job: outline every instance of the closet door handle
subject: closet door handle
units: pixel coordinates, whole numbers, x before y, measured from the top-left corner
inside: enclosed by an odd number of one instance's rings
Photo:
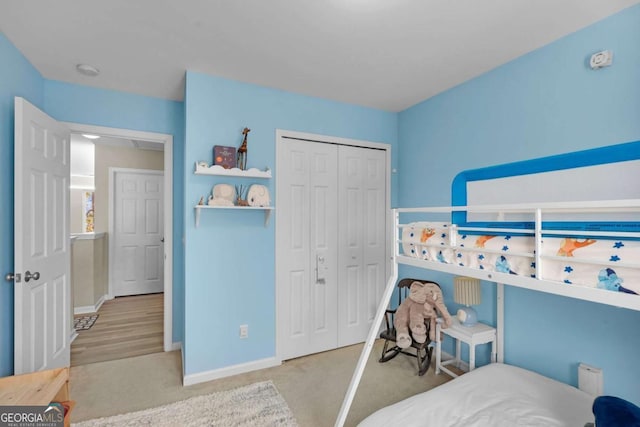
[[[325,282],[325,270],[326,272],[325,260],[324,256],[320,255],[316,255],[316,283]]]

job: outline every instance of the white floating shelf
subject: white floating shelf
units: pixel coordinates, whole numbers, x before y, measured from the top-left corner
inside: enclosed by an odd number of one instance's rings
[[[231,209],[248,211],[251,210],[263,210],[265,215],[265,221],[264,226],[267,227],[270,218],[271,212],[274,208],[270,206],[266,207],[242,206],[219,206],[199,205],[195,205],[195,224],[196,228],[199,227],[200,217],[201,211],[204,209]]]
[[[272,178],[271,169],[260,170],[256,168],[251,168],[247,170],[243,170],[236,168],[226,169],[219,165],[215,165],[208,167],[202,167],[196,163],[195,170],[195,175],[207,175],[230,176],[240,177],[259,178]]]

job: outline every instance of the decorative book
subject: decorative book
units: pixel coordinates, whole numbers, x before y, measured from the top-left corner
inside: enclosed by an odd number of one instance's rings
[[[221,146],[217,145],[213,147],[214,155],[214,165],[219,165],[226,169],[235,168],[236,166],[236,151],[235,147],[225,146]]]

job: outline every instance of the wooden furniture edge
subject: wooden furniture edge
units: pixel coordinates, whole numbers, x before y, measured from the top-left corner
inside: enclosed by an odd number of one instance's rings
[[[48,370],[0,378],[0,405],[47,405],[53,401],[63,402],[69,400],[69,367]]]

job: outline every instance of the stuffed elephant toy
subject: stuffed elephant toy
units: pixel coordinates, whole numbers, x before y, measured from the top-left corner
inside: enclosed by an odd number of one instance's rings
[[[439,313],[443,320],[442,328],[446,328],[451,326],[452,320],[451,316],[446,307],[440,287],[434,283],[429,282],[425,283],[426,293],[426,300],[424,305],[425,313],[425,318],[429,318],[430,326],[429,333],[431,341],[435,340],[436,322],[437,316]]]
[[[412,342],[412,336],[415,341],[419,343],[425,343],[427,336],[427,330],[424,319],[428,319],[430,323],[430,329],[429,334],[432,341],[435,336],[435,324],[438,311],[441,314],[447,327],[451,325],[451,317],[443,301],[442,293],[438,285],[430,282],[424,283],[415,280],[411,285],[409,296],[401,304],[398,308],[394,320],[394,325],[396,329],[396,342],[399,347],[404,349],[410,347]]]

